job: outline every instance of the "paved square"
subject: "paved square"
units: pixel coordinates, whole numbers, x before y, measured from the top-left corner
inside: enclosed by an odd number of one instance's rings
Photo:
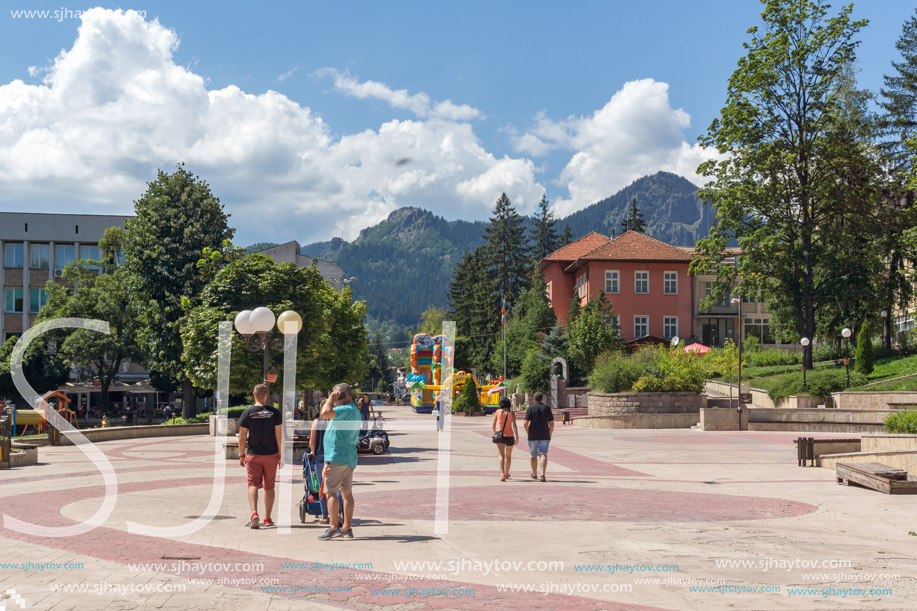
[[[391,423],[431,422],[430,432],[391,432],[392,450],[381,456],[361,456],[355,476],[354,540],[317,541],[324,528],[310,519],[300,525],[295,506],[282,507],[293,519],[292,534],[243,528],[248,516],[244,472],[234,460],[227,463],[226,494],[217,516],[202,530],[178,540],[128,534],[126,522],[175,527],[202,514],[208,503],[213,479],[213,437],[153,438],[98,444],[118,472],[118,496],[114,512],[102,527],[76,537],[43,538],[0,528],[0,592],[13,591],[33,609],[583,609],[913,609],[917,590],[916,499],[837,485],[831,470],[797,467],[792,433],[740,432],[713,433],[690,430],[588,430],[559,425],[549,453],[548,483],[532,481],[524,438],[514,451],[511,480],[500,482],[488,418],[453,418],[448,535],[434,535],[438,442],[430,416],[416,416],[407,408],[387,408]],[[0,512],[31,523],[60,526],[87,519],[98,510],[104,493],[102,478],[88,459],[75,447],[44,447],[38,466],[0,472]],[[296,469],[292,496],[295,505],[302,496],[301,471]],[[0,607],[20,609],[14,598],[4,598]]]

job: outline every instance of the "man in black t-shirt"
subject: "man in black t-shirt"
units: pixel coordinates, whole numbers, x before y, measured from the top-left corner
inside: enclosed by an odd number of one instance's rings
[[[541,470],[540,481],[546,481],[547,452],[554,427],[553,414],[549,407],[543,404],[544,396],[541,392],[536,392],[534,396],[535,403],[527,408],[525,418],[525,429],[527,433],[532,473],[532,479],[539,479],[537,474],[539,465]]]
[[[262,524],[266,527],[274,526],[271,516],[275,497],[274,489],[277,469],[283,465],[280,452],[282,441],[282,416],[278,410],[266,405],[269,394],[268,386],[259,383],[253,390],[255,405],[245,410],[240,417],[238,444],[240,456],[240,464],[247,469],[248,497],[252,513],[248,526],[253,529],[259,529],[260,518],[257,512],[258,490],[263,487],[266,518]]]

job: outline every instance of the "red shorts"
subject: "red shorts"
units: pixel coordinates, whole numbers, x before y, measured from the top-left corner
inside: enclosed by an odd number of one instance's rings
[[[267,455],[259,455],[247,454],[245,460],[248,485],[266,490],[273,490],[275,487],[276,474],[279,463],[279,454]]]

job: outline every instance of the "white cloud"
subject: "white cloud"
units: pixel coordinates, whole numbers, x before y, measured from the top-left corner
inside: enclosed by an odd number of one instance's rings
[[[297,66],[283,73],[276,78],[276,81],[281,82],[285,81],[289,78],[296,72],[301,69],[301,66]]]
[[[506,191],[524,214],[531,212],[545,188],[536,182],[533,164],[526,159],[498,158],[484,149],[467,120],[481,115],[470,106],[431,101],[425,94],[393,91],[381,83],[359,83],[345,75],[342,83],[353,83],[352,96],[380,98],[417,113],[418,120],[384,122],[378,129],[338,137],[311,109],[272,90],[255,96],[234,86],[210,90],[206,79],[174,61],[178,38],[175,32],[132,11],[95,9],[84,12],[76,41],[45,69],[42,83],[35,85],[16,80],[0,86],[0,204],[6,209],[127,213],[160,167],[170,172],[178,161],[206,180],[232,216],[230,223],[239,229],[240,241],[324,240],[337,235],[348,239],[402,205],[418,205],[450,218],[486,218],[500,192]]]
[[[456,121],[465,121],[481,117],[480,111],[466,104],[455,104],[450,99],[433,104],[427,94],[421,92],[411,95],[406,89],[394,90],[381,82],[369,80],[361,82],[347,72],[341,72],[332,68],[323,68],[316,73],[320,76],[330,76],[333,80],[335,89],[349,96],[364,99],[377,99],[385,102],[395,108],[408,110],[421,118],[433,117]]]
[[[668,84],[650,79],[626,82],[620,91],[615,93],[605,106],[586,117],[570,117],[564,120],[552,121],[542,112],[535,116],[532,127],[525,133],[511,136],[516,151],[535,156],[557,149],[575,151],[556,182],[568,189],[568,197],[555,200],[555,210],[559,216],[563,216],[611,195],[640,177],[662,170],[678,173],[699,185],[702,181],[696,174],[696,168],[703,161],[715,156],[715,152],[687,142],[683,133],[690,125],[690,116],[681,109],[674,109],[669,105]]]

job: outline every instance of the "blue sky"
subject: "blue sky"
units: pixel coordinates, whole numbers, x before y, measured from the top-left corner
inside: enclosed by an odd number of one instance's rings
[[[71,14],[96,6],[12,0],[0,15],[0,108],[12,109],[18,129],[0,130],[0,160],[15,167],[0,171],[0,209],[126,213],[157,169],[182,161],[212,184],[239,228],[237,242],[328,239],[333,234],[349,238],[402,205],[419,205],[450,218],[484,218],[503,189],[528,213],[544,191],[564,215],[613,193],[640,176],[666,168],[697,181],[691,170],[706,157],[694,144],[723,104],[726,81],[741,54],[747,28],[759,22],[758,2],[430,2],[278,3],[265,9],[242,2],[208,3],[166,2],[107,5],[103,8],[142,11],[141,15],[95,11],[80,19]],[[875,91],[897,55],[894,46],[903,22],[915,12],[915,3],[878,0],[855,5],[855,18],[869,18],[858,53],[861,85]],[[13,18],[10,10],[63,10],[64,19]],[[277,220],[286,219],[284,235],[277,235]]]

